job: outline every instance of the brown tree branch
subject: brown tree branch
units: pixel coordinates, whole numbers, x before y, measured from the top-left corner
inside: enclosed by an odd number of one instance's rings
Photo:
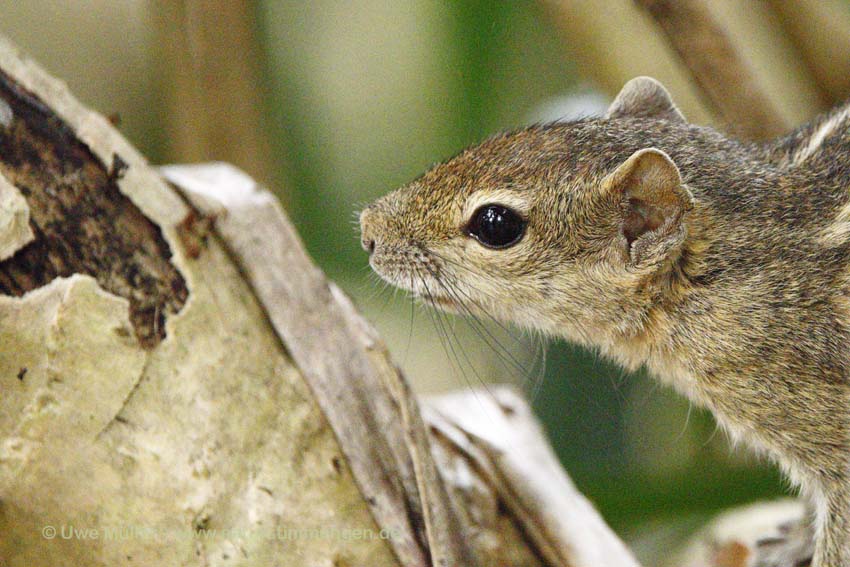
[[[791,125],[784,122],[778,110],[765,94],[745,60],[731,42],[725,30],[721,27],[701,0],[636,0],[656,21],[704,94],[708,103],[720,120],[737,134],[750,139],[766,139],[780,135],[787,131]]]
[[[824,93],[827,105],[833,105],[843,101],[850,97],[850,5],[839,0],[768,0],[769,4],[778,15],[784,28],[791,37],[802,57]]]
[[[217,160],[233,163],[264,183],[270,183],[274,178],[274,162],[267,125],[263,118],[264,99],[261,78],[264,54],[257,40],[255,3],[245,0],[158,0],[152,4],[151,13],[156,15],[157,53],[164,76],[160,87],[164,95],[170,160],[182,162],[210,161]]]

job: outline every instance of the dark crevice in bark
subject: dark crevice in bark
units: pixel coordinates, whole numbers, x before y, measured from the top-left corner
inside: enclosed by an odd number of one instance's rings
[[[160,230],[116,186],[128,166],[120,156],[114,154],[111,166],[107,168],[75,134],[70,127],[34,95],[24,89],[6,74],[0,72],[0,97],[13,111],[12,121],[7,125],[0,124],[0,173],[22,192],[30,209],[30,225],[36,238],[10,258],[0,263],[0,292],[16,297],[45,285],[57,277],[66,277],[76,273],[91,275],[105,290],[130,300],[130,320],[142,346],[152,348],[164,338],[166,316],[179,312],[189,295],[184,278],[170,261],[171,251]]]

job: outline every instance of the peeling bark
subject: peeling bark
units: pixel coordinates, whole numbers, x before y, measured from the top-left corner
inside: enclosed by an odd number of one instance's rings
[[[164,337],[166,315],[179,312],[186,300],[188,291],[184,280],[169,260],[171,253],[159,230],[117,187],[118,180],[124,175],[127,164],[116,152],[108,169],[77,137],[72,130],[36,96],[29,92],[4,73],[0,73],[0,97],[10,110],[10,120],[0,131],[0,174],[25,197],[31,212],[31,229],[35,236],[31,243],[0,264],[0,292],[17,296],[41,287],[58,277],[67,277],[77,273],[91,275],[107,290],[129,300],[134,332],[142,344],[151,349]]]
[[[34,235],[29,225],[30,213],[27,203],[20,191],[0,174],[0,244],[0,261],[7,259],[21,248],[34,239]]]

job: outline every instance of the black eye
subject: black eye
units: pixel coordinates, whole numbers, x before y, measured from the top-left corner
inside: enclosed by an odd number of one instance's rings
[[[476,209],[466,228],[466,233],[473,237],[486,247],[495,248],[506,248],[515,244],[522,238],[525,230],[526,223],[519,214],[504,206],[496,204],[489,204]]]

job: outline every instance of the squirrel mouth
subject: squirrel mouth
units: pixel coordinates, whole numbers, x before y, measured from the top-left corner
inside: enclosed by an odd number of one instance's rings
[[[462,306],[458,301],[446,295],[432,293],[430,289],[438,289],[442,287],[440,281],[435,276],[427,277],[423,274],[412,275],[406,270],[395,270],[391,262],[388,267],[385,263],[377,261],[376,255],[371,255],[370,264],[374,271],[383,279],[389,283],[406,290],[416,299],[430,306],[447,311],[459,312]]]
[[[446,297],[436,296],[428,294],[417,294],[417,297],[421,300],[430,305],[445,310],[457,310],[458,306],[457,302],[454,300]]]
[[[452,307],[456,306],[456,302],[448,298],[438,297],[432,297],[427,298],[430,302],[442,307],[446,306],[448,307]]]

